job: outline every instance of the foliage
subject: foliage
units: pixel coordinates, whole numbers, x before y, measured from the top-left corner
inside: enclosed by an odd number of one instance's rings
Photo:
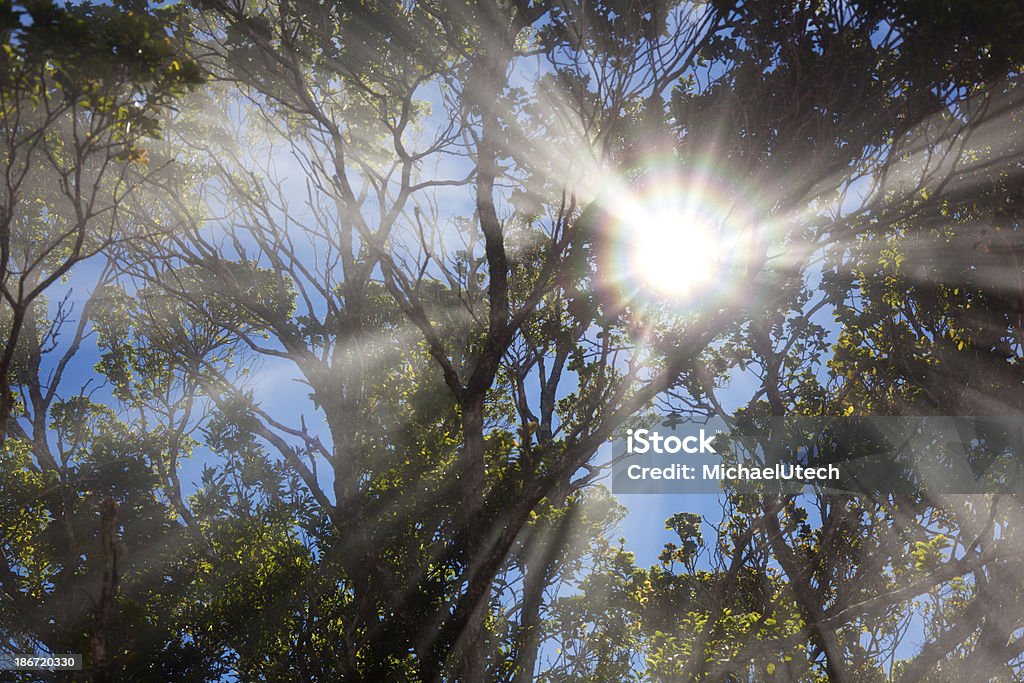
[[[682,510],[665,521],[671,540],[650,567],[612,537],[625,512],[602,485],[601,444],[661,411],[759,424],[783,415],[1019,414],[1021,340],[1020,221],[1019,11],[953,2],[711,2],[203,2],[185,6],[8,4],[0,14],[6,44],[0,95],[7,152],[2,213],[5,449],[0,460],[0,641],[7,652],[81,652],[92,680],[822,681],[953,680],[970,670],[995,680],[1020,676],[1019,504],[1007,498],[723,493],[717,520]],[[713,229],[736,246],[722,284],[675,300],[657,295],[622,254],[646,227],[633,215],[658,202],[673,206],[718,203],[730,218]]]

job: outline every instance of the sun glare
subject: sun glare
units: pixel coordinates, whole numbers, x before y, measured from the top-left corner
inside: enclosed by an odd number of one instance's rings
[[[690,212],[676,213],[657,211],[651,213],[643,220],[629,226],[632,268],[644,285],[659,295],[675,299],[684,298],[711,285],[719,273],[722,259],[720,253],[721,241],[713,226],[701,217],[690,215]]]
[[[722,173],[716,174],[706,168],[687,172],[663,169],[653,171],[640,191],[622,184],[605,193],[608,220],[605,226],[604,277],[606,283],[615,285],[624,304],[632,301],[685,306],[695,305],[711,296],[725,296],[730,293],[744,267],[749,250],[747,245],[753,220],[742,194],[722,181]]]

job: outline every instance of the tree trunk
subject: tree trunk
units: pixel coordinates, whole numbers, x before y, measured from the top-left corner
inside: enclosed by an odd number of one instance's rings
[[[524,586],[516,662],[514,677],[514,683],[528,683],[533,680],[540,643],[540,617],[545,589],[554,573],[560,549],[564,547],[570,535],[575,515],[567,514],[562,517],[554,529],[539,529],[534,532],[537,536],[539,548],[528,554],[524,562]],[[565,504],[563,497],[558,503],[559,507]]]
[[[465,541],[465,569],[467,577],[467,592],[472,595],[483,595],[490,590],[490,575],[481,569],[486,541],[486,532],[482,527],[482,515],[484,500],[485,474],[483,420],[483,396],[463,407],[464,446],[459,463],[460,488],[462,499],[460,522]],[[459,659],[458,667],[461,680],[468,682],[484,680],[485,664],[483,634],[483,625],[488,603],[485,598],[476,602],[462,632],[456,638],[456,649]]]
[[[118,550],[116,522],[117,511],[115,502],[111,499],[105,499],[101,506],[100,532],[101,554],[103,564],[99,598],[96,603],[92,641],[92,663],[94,683],[106,683],[111,680],[109,630],[112,619],[119,578],[118,571]]]

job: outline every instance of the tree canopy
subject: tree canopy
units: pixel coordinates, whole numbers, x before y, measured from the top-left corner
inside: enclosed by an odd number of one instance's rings
[[[685,497],[664,524],[672,539],[649,567],[617,530],[628,509],[607,488],[604,443],[660,415],[761,423],[780,416],[1021,415],[1024,312],[1021,229],[1023,11],[1013,2],[665,2],[208,0],[157,8],[144,3],[0,5],[5,46],[0,84],[5,180],[0,212],[0,435],[0,643],[4,653],[82,653],[82,680],[507,681],[821,681],[1018,680],[1024,671],[1019,499],[1011,495],[845,494],[722,490],[715,515],[698,513]]]

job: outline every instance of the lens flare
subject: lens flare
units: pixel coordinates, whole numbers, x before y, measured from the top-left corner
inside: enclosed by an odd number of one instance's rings
[[[713,226],[702,216],[695,216],[685,211],[659,211],[627,224],[631,269],[652,292],[673,299],[685,298],[713,283],[720,270],[722,260],[721,243]]]
[[[723,182],[722,177],[706,168],[688,172],[658,168],[645,175],[639,189],[620,186],[605,193],[602,233],[602,278],[616,289],[623,304],[641,302],[687,307],[730,292],[739,280],[749,255],[754,223],[750,200],[738,189]]]

